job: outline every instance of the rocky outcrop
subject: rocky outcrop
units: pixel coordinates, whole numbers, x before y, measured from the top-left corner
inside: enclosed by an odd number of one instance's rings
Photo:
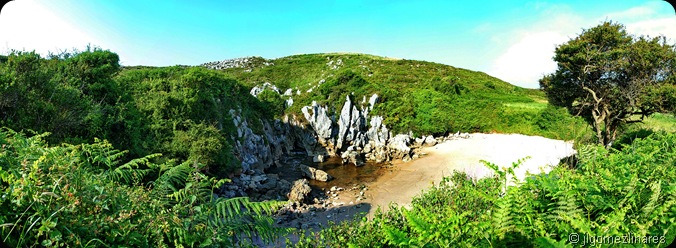
[[[304,116],[310,125],[317,135],[318,141],[324,145],[328,145],[329,141],[332,136],[333,124],[331,119],[327,114],[328,110],[324,107],[320,106],[314,100],[311,106],[304,106],[301,110]]]
[[[303,203],[306,199],[306,198],[311,191],[311,188],[307,179],[300,179],[295,181],[294,181],[290,191],[288,195],[287,196],[289,200],[289,201]]]
[[[235,155],[241,162],[242,170],[238,177],[233,179],[233,183],[226,185],[222,191],[225,196],[246,195],[263,197],[257,199],[278,199],[285,196],[292,187],[290,183],[273,174],[264,174],[270,166],[292,166],[285,159],[294,154],[301,154],[311,157],[313,162],[322,162],[328,157],[340,157],[343,163],[361,166],[367,161],[384,162],[394,159],[401,159],[405,161],[415,158],[413,147],[417,147],[436,144],[438,139],[431,136],[419,138],[412,141],[411,134],[401,134],[393,135],[383,122],[383,116],[369,116],[380,97],[375,94],[370,97],[363,97],[359,103],[348,96],[339,113],[331,114],[327,107],[314,102],[309,106],[301,107],[303,122],[292,115],[285,116],[281,119],[272,121],[264,120],[251,120],[244,118],[240,109],[229,110],[235,130],[233,137]],[[302,169],[305,177],[314,180],[327,181],[332,177],[325,172],[308,166],[296,164]],[[272,84],[267,82],[253,88],[249,94],[256,96],[267,89],[281,95],[279,89]],[[286,90],[285,95],[291,95],[292,91]]]
[[[273,65],[273,63],[261,57],[244,57],[240,58],[229,59],[220,61],[209,62],[201,65],[202,66],[211,69],[216,69],[223,70],[221,69],[240,68],[246,68],[251,69],[257,67],[261,67]]]
[[[306,177],[313,180],[323,181],[325,182],[330,180],[334,178],[324,171],[305,165],[300,165],[299,167],[304,177]]]
[[[262,92],[267,89],[269,89],[273,91],[278,94],[280,94],[280,90],[274,85],[268,82],[266,82],[261,85],[254,86],[251,90],[250,93],[252,96],[256,97]]]
[[[384,162],[393,159],[410,159],[412,154],[410,147],[410,135],[401,134],[393,137],[387,128],[382,122],[384,117],[378,116],[373,116],[369,118],[369,114],[378,100],[378,95],[374,94],[367,101],[365,96],[360,104],[355,104],[348,95],[335,123],[336,118],[328,116],[327,107],[320,106],[314,101],[311,106],[306,106],[302,108],[303,115],[309,123],[320,144],[326,148],[328,155],[341,157],[343,162],[360,166],[366,161]],[[426,144],[436,144],[433,136]]]

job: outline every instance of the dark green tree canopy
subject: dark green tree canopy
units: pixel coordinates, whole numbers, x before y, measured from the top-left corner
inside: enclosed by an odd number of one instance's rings
[[[540,80],[540,85],[553,105],[565,107],[572,113],[584,117],[593,127],[600,143],[608,146],[616,139],[618,129],[628,123],[639,122],[645,117],[653,113],[665,109],[652,92],[664,92],[657,89],[673,83],[676,52],[673,45],[668,44],[665,37],[653,37],[637,36],[627,33],[622,23],[606,22],[595,27],[585,30],[577,37],[557,47],[554,58],[558,66],[557,70],[553,74],[547,75]]]

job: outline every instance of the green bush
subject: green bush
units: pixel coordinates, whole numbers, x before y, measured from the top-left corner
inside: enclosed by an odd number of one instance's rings
[[[180,164],[170,161],[156,165],[153,161],[159,154],[133,159],[125,163],[120,159],[124,153],[114,149],[108,142],[100,141],[90,144],[50,146],[42,139],[48,134],[36,135],[29,137],[11,130],[1,130],[0,136],[0,242],[11,247],[37,246],[54,247],[128,246],[139,247],[171,247],[190,246],[227,247],[250,244],[254,237],[269,241],[273,240],[286,231],[272,226],[272,219],[268,216],[281,202],[250,202],[245,198],[222,199],[213,197],[213,190],[225,182],[202,174],[196,161],[188,161]]]

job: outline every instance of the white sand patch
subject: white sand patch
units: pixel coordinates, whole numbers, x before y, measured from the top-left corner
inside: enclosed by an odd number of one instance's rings
[[[530,157],[514,170],[517,178],[523,180],[528,174],[548,173],[554,166],[558,165],[561,159],[576,154],[572,142],[550,139],[538,136],[530,136],[518,134],[485,134],[475,133],[468,139],[451,140],[423,150],[427,155],[407,163],[398,162],[394,164],[399,170],[380,178],[369,186],[367,202],[371,204],[370,216],[378,206],[385,209],[391,201],[401,205],[408,205],[413,197],[434,184],[438,184],[443,177],[452,175],[454,170],[463,171],[473,178],[478,179],[493,175],[493,171],[479,161],[484,160],[495,164],[501,167],[507,167],[522,158]]]

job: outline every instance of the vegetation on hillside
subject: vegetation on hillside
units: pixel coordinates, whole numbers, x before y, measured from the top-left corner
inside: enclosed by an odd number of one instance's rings
[[[395,132],[404,133],[411,131],[416,135],[443,134],[460,131],[465,132],[488,132],[521,133],[569,140],[573,139],[580,140],[586,139],[588,131],[583,122],[556,108],[546,108],[546,99],[540,91],[517,87],[481,72],[477,72],[441,64],[421,61],[392,59],[370,55],[358,54],[308,54],[285,57],[268,61],[272,65],[254,64],[245,68],[233,68],[222,70],[250,88],[268,82],[277,86],[283,94],[290,89],[294,103],[284,113],[300,115],[302,106],[310,105],[312,101],[329,106],[329,111],[337,115],[348,96],[358,104],[369,104],[362,102],[366,96],[367,101],[372,94],[378,94],[380,101],[375,107],[374,114],[381,115],[385,118],[384,122]],[[285,101],[290,96],[281,96]]]
[[[18,52],[10,54],[0,65],[0,125],[16,130],[32,130],[39,133],[50,132],[47,141],[57,144],[63,142],[75,144],[93,142],[95,138],[107,140],[116,147],[130,151],[126,158],[140,157],[155,153],[165,154],[160,159],[196,160],[206,165],[207,174],[224,176],[240,167],[233,154],[231,138],[235,132],[229,112],[230,109],[241,109],[243,115],[251,120],[251,126],[261,128],[260,119],[270,119],[275,114],[267,101],[260,101],[248,94],[249,89],[222,73],[200,67],[130,68],[120,68],[117,54],[99,49],[91,49],[86,51],[43,58],[33,52]]]
[[[0,61],[0,151],[0,244],[16,247],[39,245],[51,247],[64,246],[116,246],[153,247],[209,245],[230,246],[261,238],[271,240],[282,231],[271,226],[272,221],[268,214],[280,203],[270,202],[254,203],[245,198],[221,199],[214,196],[212,191],[224,183],[226,174],[241,167],[232,150],[234,131],[228,110],[242,108],[242,114],[251,119],[253,126],[272,115],[265,103],[249,95],[247,88],[218,72],[198,67],[181,67],[121,69],[115,53],[99,49],[90,49],[76,54],[65,54],[43,58],[32,52],[14,52]]]

